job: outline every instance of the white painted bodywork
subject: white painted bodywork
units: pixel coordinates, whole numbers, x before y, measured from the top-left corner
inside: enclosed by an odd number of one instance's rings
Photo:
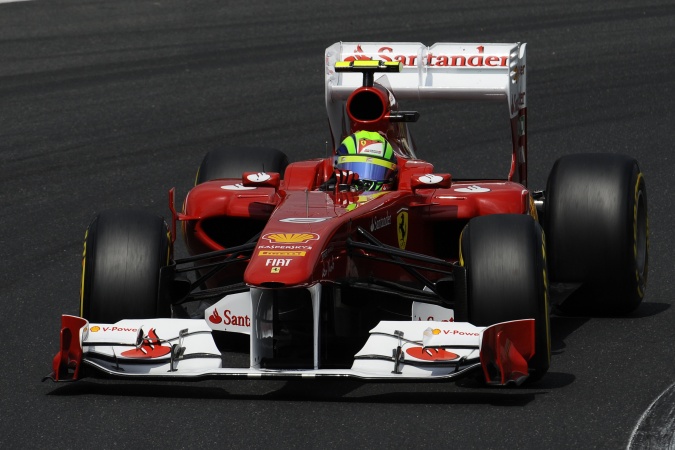
[[[468,370],[477,369],[480,365],[478,358],[485,327],[476,327],[468,323],[420,321],[415,322],[383,321],[370,331],[370,336],[364,346],[355,356],[351,369],[270,370],[255,367],[243,368],[223,368],[221,355],[213,339],[209,325],[202,319],[137,319],[122,321],[112,324],[86,323],[80,330],[79,336],[83,352],[83,363],[109,374],[124,377],[198,378],[203,377],[291,377],[346,376],[367,379],[411,379],[452,378]],[[136,358],[124,356],[124,353],[143,347],[147,348],[150,329],[154,331],[159,340],[154,346],[184,348],[181,356],[173,358],[170,353],[159,357]],[[413,347],[452,352],[457,358],[436,361],[412,356],[406,351]],[[399,347],[403,355],[396,367],[394,357]]]

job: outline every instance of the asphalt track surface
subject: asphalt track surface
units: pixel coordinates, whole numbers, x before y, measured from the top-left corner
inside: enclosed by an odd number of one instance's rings
[[[672,1],[524,2],[477,1],[466,7],[443,1],[414,2],[382,1],[372,3],[337,1],[325,5],[306,0],[227,2],[208,0],[154,0],[66,1],[52,0],[0,4],[0,301],[0,448],[187,448],[191,447],[366,448],[625,448],[632,438],[634,448],[660,448],[672,433],[675,372],[674,207],[675,82],[673,56],[675,45],[675,5]],[[132,207],[167,215],[167,190],[175,185],[180,202],[190,187],[204,152],[218,146],[264,145],[283,149],[293,160],[324,155],[328,135],[323,96],[323,48],[337,41],[528,42],[530,187],[543,189],[549,169],[559,155],[583,151],[627,153],[639,158],[649,189],[650,269],[647,298],[635,313],[625,318],[554,317],[552,321],[554,356],[549,374],[539,382],[520,389],[488,389],[470,384],[396,384],[251,382],[247,381],[148,384],[91,380],[67,385],[40,383],[57,348],[60,313],[77,314],[82,232],[95,212],[112,207]],[[509,163],[507,106],[456,104],[449,109],[433,103],[414,128],[420,155],[456,177],[506,175]]]

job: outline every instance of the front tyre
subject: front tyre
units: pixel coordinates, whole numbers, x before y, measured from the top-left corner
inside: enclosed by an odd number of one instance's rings
[[[212,180],[224,178],[234,178],[241,179],[243,172],[277,172],[283,180],[285,170],[289,163],[288,157],[281,151],[273,148],[243,147],[213,149],[204,156],[196,177],[195,185]]]
[[[170,305],[162,305],[158,298],[160,268],[169,264],[171,245],[167,225],[161,217],[142,212],[123,210],[110,210],[99,213],[92,221],[85,234],[81,294],[81,316],[91,322],[114,323],[124,319],[170,317]]]
[[[544,221],[549,252],[550,277],[554,282],[581,283],[581,288],[562,305],[564,310],[610,316],[626,314],[637,308],[643,299],[647,283],[649,246],[648,235],[647,196],[645,180],[636,160],[628,156],[612,154],[577,154],[562,157],[556,161],[548,178]]]
[[[466,317],[458,317],[476,326],[487,326],[506,321],[525,319],[535,319],[535,354],[529,362],[529,380],[534,381],[542,377],[548,370],[550,363],[550,338],[547,271],[544,239],[541,227],[531,216],[506,214],[477,217],[471,220],[463,230],[460,240],[460,262],[466,271]]]

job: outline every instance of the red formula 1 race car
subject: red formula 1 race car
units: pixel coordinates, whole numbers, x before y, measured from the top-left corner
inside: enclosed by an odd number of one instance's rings
[[[494,385],[515,384],[544,376],[550,364],[549,293],[564,289],[584,294],[583,311],[614,315],[634,310],[643,298],[647,276],[648,242],[647,200],[644,178],[634,158],[611,154],[584,154],[561,157],[552,168],[545,192],[527,189],[526,44],[502,44],[336,43],[325,51],[325,96],[334,149],[331,157],[290,163],[281,151],[261,148],[212,150],[203,158],[194,187],[186,196],[183,212],[176,212],[170,191],[171,220],[136,212],[115,210],[99,213],[86,230],[80,317],[62,316],[61,349],[54,358],[52,379],[62,381],[97,375],[157,379],[350,377],[366,380],[454,380],[464,376],[477,376]],[[453,180],[449,173],[436,173],[432,164],[417,158],[409,127],[420,115],[399,108],[399,99],[475,100],[507,103],[512,133],[511,165],[506,179]],[[179,224],[191,257],[173,259],[173,245]],[[250,354],[243,362],[234,351],[243,348]]]

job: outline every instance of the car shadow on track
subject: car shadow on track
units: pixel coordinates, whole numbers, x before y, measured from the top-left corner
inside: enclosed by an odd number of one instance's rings
[[[551,336],[551,348],[552,358],[559,354],[563,353],[566,347],[565,340],[577,330],[586,324],[590,319],[590,317],[581,317],[569,316],[555,315],[550,318]]]
[[[280,387],[270,390],[268,386],[260,384],[259,393],[252,393],[250,387],[243,392],[229,381],[223,383],[223,387],[207,386],[192,384],[160,384],[124,383],[114,384],[102,383],[98,381],[81,381],[60,387],[46,394],[52,396],[102,396],[151,398],[178,398],[211,400],[340,402],[363,403],[438,404],[487,404],[499,406],[524,406],[535,400],[537,396],[546,394],[545,390],[498,388],[458,389],[449,384],[422,385],[418,384],[382,384],[340,380],[335,382],[323,381],[284,381]]]
[[[554,315],[550,317],[551,335],[551,349],[553,357],[557,354],[562,353],[566,347],[565,340],[577,330],[583,326],[592,319],[597,319],[601,320],[606,319],[622,319],[626,320],[648,318],[660,314],[668,309],[672,306],[666,303],[644,302],[634,311],[626,316],[609,316],[605,317],[596,315],[592,317],[584,315],[576,315],[572,312],[565,312],[564,310],[554,309]]]
[[[642,302],[638,308],[632,313],[626,316],[626,318],[645,318],[654,316],[660,314],[669,309],[672,305],[667,303],[649,302]]]
[[[211,380],[200,382],[146,383],[128,380],[90,379],[60,385],[46,395],[53,396],[96,396],[174,398],[262,401],[302,401],[411,404],[486,404],[500,406],[524,406],[535,400],[539,396],[548,394],[552,390],[566,386],[574,382],[574,376],[565,373],[550,372],[541,380],[518,387],[488,387],[482,382],[472,379],[465,379],[458,382],[404,383],[373,383],[354,380],[252,381],[241,381],[229,380],[219,381]]]

